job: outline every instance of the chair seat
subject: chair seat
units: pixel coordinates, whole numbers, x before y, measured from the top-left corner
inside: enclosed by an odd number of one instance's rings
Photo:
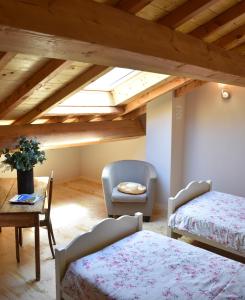
[[[136,195],[130,194],[126,194],[118,191],[117,188],[118,187],[114,187],[112,191],[112,202],[116,202],[139,203],[145,203],[147,199],[147,193],[140,194]]]

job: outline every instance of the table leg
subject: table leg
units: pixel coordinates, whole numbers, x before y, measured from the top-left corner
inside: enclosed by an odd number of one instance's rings
[[[15,227],[15,237],[16,251],[16,259],[19,264],[20,261],[19,246],[19,236],[18,234],[19,232],[17,227]]]
[[[39,228],[39,216],[37,213],[35,216],[35,257],[36,275],[36,280],[39,281],[40,279],[40,245]]]

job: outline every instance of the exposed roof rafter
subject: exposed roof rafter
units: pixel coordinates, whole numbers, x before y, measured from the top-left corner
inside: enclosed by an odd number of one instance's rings
[[[196,0],[194,1],[188,1],[184,3],[175,9],[167,15],[161,18],[156,22],[158,23],[167,26],[174,29],[183,24],[194,16],[200,13],[209,7],[219,1],[217,0]]]
[[[33,92],[40,87],[40,86],[54,77],[62,70],[72,63],[71,62],[62,60],[51,59],[33,75],[22,84],[7,98],[0,102],[0,118],[4,118],[10,111],[16,107],[26,99]]]
[[[245,25],[242,25],[229,33],[223,36],[214,42],[213,43],[214,45],[227,49],[231,49],[238,46],[243,43],[244,43],[245,39]]]
[[[132,14],[136,14],[137,13],[150,3],[151,3],[152,0],[119,0],[119,2],[114,6],[120,9],[128,12]]]
[[[245,15],[245,1],[242,0],[242,1],[233,6],[229,9],[220,14],[206,23],[200,26],[194,30],[190,33],[191,35],[201,39],[205,38],[207,36],[212,33],[220,27],[231,21],[236,18],[242,15]]]
[[[174,91],[174,95],[175,97],[179,97],[184,95],[192,91],[192,90],[202,86],[203,85],[207,83],[206,81],[196,80],[192,80],[192,81],[187,83],[181,87],[179,87]]]
[[[131,102],[130,102],[126,105],[124,113],[121,115],[125,115],[139,108],[144,105],[145,105],[157,97],[173,90],[188,82],[192,81],[192,79],[188,78],[172,78],[172,79],[165,82],[160,85],[157,85],[149,88],[140,95],[138,95],[132,98]]]
[[[1,70],[14,58],[16,54],[15,53],[7,52],[0,52],[0,70]]]
[[[56,92],[52,95],[46,99],[23,116],[18,119],[14,122],[15,125],[26,124],[30,123],[41,116],[48,110],[52,107],[56,105],[58,102],[74,93],[90,82],[94,80],[100,75],[108,70],[108,67],[100,66],[95,65],[91,67],[81,74],[79,75],[73,80],[61,88]]]
[[[133,120],[138,118],[138,117],[143,115],[146,114],[146,105],[144,105],[140,107],[139,108],[128,113],[122,116],[123,119],[129,119]]]

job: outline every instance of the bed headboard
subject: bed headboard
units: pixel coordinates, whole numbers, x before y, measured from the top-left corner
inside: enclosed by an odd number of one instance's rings
[[[170,197],[168,201],[168,216],[169,218],[172,213],[174,213],[177,208],[196,197],[197,197],[211,190],[212,184],[213,183],[209,180],[205,181],[193,181],[189,183],[186,187],[178,192],[175,197]]]
[[[134,216],[123,216],[117,219],[109,218],[105,219],[95,226],[89,232],[82,234],[76,238],[69,244],[63,248],[56,248],[55,253],[56,284],[56,299],[61,299],[60,287],[60,283],[63,277],[67,267],[71,262],[89,254],[97,251],[121,239],[138,231],[142,230],[142,223],[143,217],[142,213],[137,212]]]

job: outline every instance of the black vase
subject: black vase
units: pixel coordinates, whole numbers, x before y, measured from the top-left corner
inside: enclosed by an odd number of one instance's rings
[[[17,176],[18,190],[18,194],[30,194],[34,193],[34,184],[33,169],[26,171],[17,170]]]

